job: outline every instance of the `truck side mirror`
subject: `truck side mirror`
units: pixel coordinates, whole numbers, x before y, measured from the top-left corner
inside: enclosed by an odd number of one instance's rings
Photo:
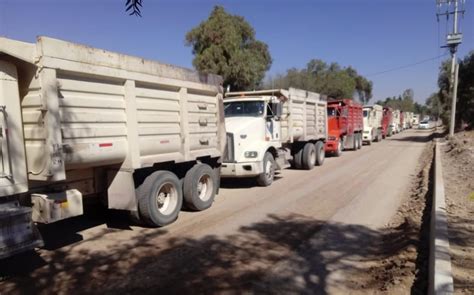
[[[273,103],[271,104],[271,108],[273,115],[277,118],[281,118],[282,114],[282,104],[280,103]]]

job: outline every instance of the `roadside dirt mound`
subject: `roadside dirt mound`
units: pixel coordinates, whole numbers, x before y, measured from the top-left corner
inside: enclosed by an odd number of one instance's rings
[[[450,241],[455,293],[458,294],[474,294],[474,131],[458,132],[454,137],[448,140],[446,145],[442,149],[442,155],[443,173],[445,186],[448,218],[448,228]]]
[[[434,144],[430,142],[426,147],[420,160],[416,175],[414,175],[412,185],[396,215],[392,219],[385,228],[380,229],[382,237],[379,247],[378,256],[369,263],[366,272],[351,279],[353,283],[366,290],[367,294],[377,294],[381,293],[392,294],[427,294],[429,251],[429,217],[431,209],[431,201],[432,197],[431,184],[432,163]]]

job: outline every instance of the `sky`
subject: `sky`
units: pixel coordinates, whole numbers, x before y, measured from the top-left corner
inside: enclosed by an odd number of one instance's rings
[[[440,63],[450,57],[446,50],[438,47],[444,44],[446,29],[446,21],[437,22],[435,0],[222,0],[218,1],[204,0],[143,0],[142,18],[125,14],[125,0],[0,0],[0,36],[34,43],[36,36],[43,35],[185,67],[192,68],[192,49],[186,46],[184,39],[187,32],[207,18],[214,5],[222,5],[229,13],[243,16],[254,28],[258,39],[268,44],[273,60],[272,66],[267,76],[283,73],[291,67],[303,68],[313,57],[328,62],[336,62],[343,66],[351,66],[374,83],[373,100],[383,99],[389,96],[397,96],[409,87],[415,91],[415,101],[422,102],[433,92],[437,91],[437,76]],[[474,0],[466,0],[466,13],[461,22],[461,29],[464,35],[463,43],[459,46],[459,57],[474,49]],[[377,74],[384,71],[416,63],[431,58],[435,59],[398,70]],[[439,58],[434,58],[443,54],[448,54]]]

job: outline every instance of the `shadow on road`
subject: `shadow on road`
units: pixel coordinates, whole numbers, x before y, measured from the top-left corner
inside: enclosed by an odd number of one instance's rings
[[[43,251],[41,255],[31,253],[15,257],[2,265],[0,271],[0,288],[5,294],[18,293],[52,294],[57,293],[132,293],[137,294],[176,293],[183,294],[235,292],[325,294],[329,285],[348,284],[352,290],[364,290],[367,286],[380,284],[380,279],[374,278],[368,281],[341,279],[329,280],[328,273],[340,270],[359,268],[358,261],[377,261],[400,251],[413,244],[413,239],[401,237],[403,228],[382,237],[381,232],[362,226],[325,222],[297,215],[279,216],[271,215],[264,221],[240,228],[237,233],[223,237],[209,236],[198,239],[188,238],[160,239],[165,232],[161,229],[153,230],[126,243],[114,244],[105,250],[92,250],[88,247],[77,248],[81,243],[74,244],[66,250]],[[105,229],[88,239],[87,243],[108,239],[109,231]],[[383,250],[382,242],[391,245],[389,252]]]
[[[437,133],[434,128],[430,130],[415,130],[415,135],[406,136],[402,137],[395,137],[387,138],[387,140],[392,141],[409,142],[413,142],[426,143],[431,141],[436,138],[440,138],[446,135],[442,133]]]
[[[255,178],[249,177],[251,178],[221,178],[220,188],[230,189],[249,188],[255,187],[258,186],[257,182]],[[276,176],[275,174],[274,179],[275,182],[283,178],[284,177],[280,176],[280,172],[276,172]]]

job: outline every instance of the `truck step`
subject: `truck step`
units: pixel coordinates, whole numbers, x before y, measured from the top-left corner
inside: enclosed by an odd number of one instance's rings
[[[288,161],[292,158],[289,152],[290,151],[286,152],[282,150],[279,150],[278,152],[278,156],[276,160],[277,167],[279,170],[287,168],[291,166],[290,162]]]
[[[0,259],[2,259],[24,251],[32,250],[38,247],[42,247],[44,243],[38,230],[32,220],[32,208],[20,206],[18,202],[15,201],[2,204],[0,204]]]

